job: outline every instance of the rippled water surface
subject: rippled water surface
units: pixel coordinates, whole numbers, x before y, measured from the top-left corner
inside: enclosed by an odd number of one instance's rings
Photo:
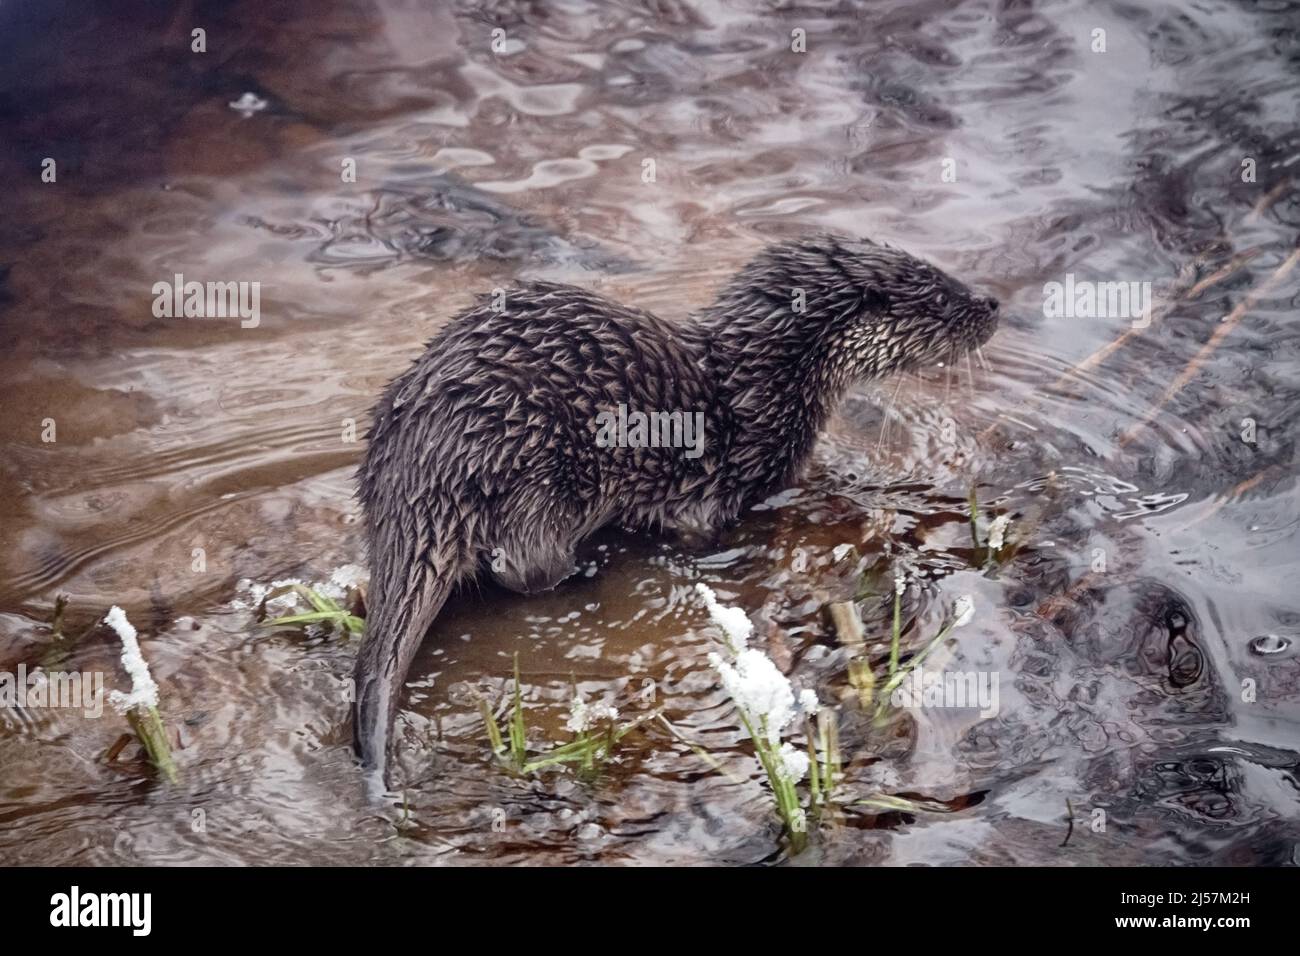
[[[0,860],[27,863],[775,862],[789,858],[750,748],[705,658],[719,643],[690,589],[702,580],[755,618],[759,642],[793,678],[841,707],[846,804],[798,863],[1293,863],[1300,859],[1300,686],[1295,415],[1300,399],[1295,241],[1300,220],[1300,6],[1293,2],[844,2],[802,5],[732,2],[375,3],[116,3],[91,11],[61,3],[0,6],[0,442],[0,670],[54,661],[125,684],[110,633],[87,628],[113,603],[137,622],[179,744],[180,784],[160,784],[129,747],[110,757],[123,721],[49,709],[0,709]],[[1003,326],[978,365],[858,390],[843,407],[804,482],[746,516],[713,550],[608,532],[588,545],[583,574],[542,598],[467,592],[448,604],[414,664],[399,725],[402,789],[386,803],[368,803],[351,755],[345,692],[356,640],[257,627],[244,581],[317,580],[365,560],[351,479],[372,398],[470,296],[527,276],[572,282],[681,320],[768,240],[821,228],[890,240],[1003,300]],[[855,708],[827,604],[858,597],[873,660],[885,657],[893,567],[923,572],[903,608],[909,649],[934,632],[955,595],[973,594],[978,613],[934,665],[997,675],[999,713],[919,708],[876,730]],[[626,737],[618,761],[592,780],[561,770],[518,778],[491,763],[475,694],[502,695],[518,651],[531,740],[559,739],[573,687],[635,715],[653,697],[683,736],[717,757],[723,774],[656,723]],[[1152,323],[1043,317],[1043,284],[1079,280],[1151,280],[1158,300]],[[154,318],[151,286],[174,276],[261,282],[261,320]],[[972,484],[987,511],[1012,515],[1010,557],[991,567],[974,561],[965,503]],[[925,806],[911,813],[853,803],[871,795],[903,796]],[[70,598],[61,642],[48,626],[57,594]],[[207,53],[190,52],[192,28],[206,29]],[[247,92],[266,102],[260,111],[231,108]],[[57,183],[40,181],[43,158],[57,159]],[[1065,847],[1067,799],[1077,822]]]

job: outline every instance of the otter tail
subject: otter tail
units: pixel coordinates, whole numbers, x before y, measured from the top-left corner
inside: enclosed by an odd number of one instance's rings
[[[393,580],[382,574],[372,578],[366,633],[354,670],[355,700],[353,707],[354,748],[364,768],[372,774],[372,783],[386,783],[389,736],[400,700],[400,692],[411,663],[427,631],[456,583],[456,576],[445,562],[440,572],[429,560],[414,557]]]

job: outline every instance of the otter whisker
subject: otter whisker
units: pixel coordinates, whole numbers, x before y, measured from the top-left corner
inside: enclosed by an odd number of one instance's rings
[[[982,346],[977,345],[974,350],[977,358],[982,369],[987,372],[989,369],[987,362],[982,351]]]

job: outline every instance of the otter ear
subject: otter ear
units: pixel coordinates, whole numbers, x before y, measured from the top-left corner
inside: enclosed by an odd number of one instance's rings
[[[865,291],[863,295],[863,307],[866,312],[879,315],[887,314],[891,306],[891,301],[887,292],[877,288],[872,288]]]

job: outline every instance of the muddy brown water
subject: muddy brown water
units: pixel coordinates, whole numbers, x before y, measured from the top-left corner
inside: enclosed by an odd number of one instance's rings
[[[907,647],[934,633],[955,595],[972,594],[978,611],[934,666],[995,675],[998,713],[919,707],[876,732],[843,700],[844,809],[797,863],[1291,864],[1300,860],[1300,688],[1295,415],[1300,398],[1299,271],[1285,271],[1300,224],[1300,4],[937,3],[924,0],[782,8],[752,3],[409,4],[405,3],[111,5],[111,12],[58,3],[0,7],[0,330],[0,668],[50,661],[126,684],[107,632],[57,647],[48,625],[57,594],[68,594],[67,642],[116,603],[139,625],[179,747],[180,784],[162,785],[128,747],[109,760],[123,721],[54,709],[0,709],[0,860],[16,863],[778,862],[789,858],[749,747],[705,659],[719,641],[690,591],[701,580],[750,613],[775,661],[829,703],[846,694],[847,655],[826,620],[826,604],[857,594],[871,653],[881,660],[893,567],[924,573],[906,599]],[[1003,301],[1004,325],[979,366],[856,390],[823,442],[806,480],[750,514],[711,552],[613,532],[590,542],[582,575],[543,598],[467,592],[445,609],[412,669],[399,728],[402,793],[368,803],[350,753],[345,693],[356,641],[256,627],[238,582],[321,578],[364,559],[351,480],[371,399],[469,296],[528,275],[578,283],[677,319],[688,315],[766,240],[817,228],[870,235],[924,256]],[[491,763],[473,693],[502,694],[518,651],[532,741],[559,737],[572,687],[635,714],[649,699],[730,771],[721,775],[658,726],[635,732],[594,780],[561,770],[516,778]],[[1063,384],[1062,375],[1131,329],[1128,319],[1045,317],[1042,286],[1070,274],[1089,281],[1149,281],[1174,307]],[[179,272],[189,280],[261,282],[261,321],[154,317],[152,287]],[[1007,560],[978,567],[964,512],[972,483],[987,511],[1013,516]],[[925,802],[926,810],[888,812],[855,802],[881,793]],[[266,103],[246,116],[229,105],[248,92]],[[206,29],[207,53],[190,52],[193,28]],[[807,53],[791,52],[791,30],[806,31]],[[43,158],[56,159],[57,181],[40,181]]]

